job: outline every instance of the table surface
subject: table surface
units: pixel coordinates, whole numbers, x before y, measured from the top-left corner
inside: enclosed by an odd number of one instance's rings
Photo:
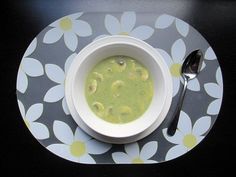
[[[0,44],[1,52],[1,85],[5,91],[2,97],[3,101],[1,105],[3,109],[1,118],[2,128],[1,139],[2,139],[0,155],[0,169],[6,171],[6,176],[12,176],[16,171],[11,169],[16,169],[19,176],[37,176],[60,175],[88,177],[93,176],[106,177],[111,176],[115,177],[132,176],[140,177],[144,176],[153,177],[151,176],[167,177],[171,176],[206,177],[212,177],[230,174],[233,169],[233,164],[228,162],[233,156],[236,146],[233,134],[233,130],[232,115],[233,109],[234,87],[236,67],[236,54],[234,51],[236,47],[236,1],[224,1],[216,0],[214,1],[204,0],[117,0],[49,0],[26,0],[22,1],[9,1],[1,6],[2,18],[3,22],[0,27],[2,40]],[[150,12],[167,13],[184,20],[198,30],[208,41],[214,50],[217,56],[222,69],[224,85],[224,94],[222,107],[218,118],[212,130],[201,144],[185,155],[177,159],[165,163],[149,165],[86,165],[78,164],[61,159],[49,152],[37,142],[26,128],[20,116],[16,100],[16,80],[17,70],[24,52],[31,41],[40,31],[50,23],[65,15],[81,11],[100,11],[104,12],[123,11],[127,10]]]

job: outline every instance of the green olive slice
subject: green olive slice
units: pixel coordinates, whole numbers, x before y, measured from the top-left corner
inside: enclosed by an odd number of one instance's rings
[[[93,79],[94,80],[91,80],[88,86],[88,93],[91,95],[96,92],[97,88],[97,81]]]

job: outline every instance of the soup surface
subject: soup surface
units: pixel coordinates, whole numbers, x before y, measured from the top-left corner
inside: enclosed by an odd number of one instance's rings
[[[126,123],[133,121],[137,119],[146,111],[150,104],[153,96],[153,82],[150,76],[149,72],[146,67],[139,62],[132,58],[127,56],[113,56],[103,60],[97,64],[95,66],[89,73],[86,80],[85,93],[88,105],[95,114],[102,119],[111,123],[121,124]]]

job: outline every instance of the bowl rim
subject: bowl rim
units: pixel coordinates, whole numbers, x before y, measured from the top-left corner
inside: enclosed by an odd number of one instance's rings
[[[132,37],[116,35],[102,38],[94,41],[81,50],[75,58],[70,67],[66,76],[65,93],[67,104],[73,118],[82,129],[93,137],[103,140],[101,137],[108,137],[114,141],[114,139],[122,139],[124,140],[128,138],[133,139],[130,137],[139,137],[143,134],[147,134],[148,128],[153,127],[158,127],[163,121],[166,116],[159,116],[163,111],[163,109],[169,109],[172,98],[172,83],[171,76],[168,68],[162,56],[151,46],[143,41]],[[95,52],[101,48],[115,44],[126,44],[131,46],[140,48],[150,56],[160,68],[164,78],[165,75],[164,84],[166,89],[168,90],[164,92],[164,100],[161,106],[160,111],[156,113],[154,117],[147,123],[143,122],[148,118],[138,118],[137,121],[133,121],[129,123],[123,124],[113,124],[103,120],[99,118],[96,119],[96,125],[94,122],[88,121],[89,119],[84,117],[85,115],[78,106],[80,104],[74,104],[77,102],[73,96],[74,90],[74,85],[76,78],[77,72],[79,72],[79,69],[88,56],[92,53]],[[104,128],[104,126],[112,127],[112,132],[111,129]],[[133,127],[137,127],[138,124],[142,126],[133,129]],[[145,124],[145,126],[141,125],[140,122]],[[171,98],[167,100],[167,96]],[[152,128],[152,132],[156,129]],[[100,122],[99,127],[97,122]],[[123,130],[122,132],[117,130]],[[165,103],[168,102],[168,104]]]

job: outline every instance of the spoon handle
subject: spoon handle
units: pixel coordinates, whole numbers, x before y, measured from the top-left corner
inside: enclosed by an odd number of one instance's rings
[[[177,105],[176,109],[174,113],[174,117],[168,128],[167,133],[168,135],[173,136],[175,134],[179,120],[179,118],[181,110],[183,103],[184,97],[186,92],[188,80],[185,77],[184,82],[184,84],[179,100],[177,104]]]

